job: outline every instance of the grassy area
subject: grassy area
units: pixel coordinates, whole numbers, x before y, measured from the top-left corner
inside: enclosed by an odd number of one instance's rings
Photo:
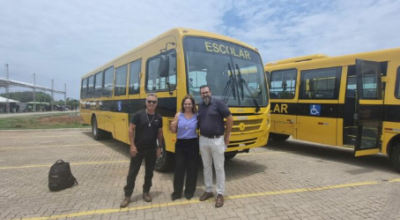
[[[49,115],[37,115],[25,116],[2,118],[0,120],[0,130],[19,129],[17,130],[26,129],[46,129],[69,128],[88,128],[88,125],[83,125],[83,122],[80,116],[75,114],[63,113],[65,114]]]

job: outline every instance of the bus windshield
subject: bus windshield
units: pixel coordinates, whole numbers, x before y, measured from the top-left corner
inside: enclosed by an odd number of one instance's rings
[[[186,62],[188,93],[193,95],[197,102],[201,101],[199,87],[206,84],[210,87],[213,97],[223,100],[231,107],[253,107],[266,106],[268,102],[266,82],[260,55],[254,51],[250,49],[230,42],[212,39],[192,37],[187,37],[184,41],[185,58]]]

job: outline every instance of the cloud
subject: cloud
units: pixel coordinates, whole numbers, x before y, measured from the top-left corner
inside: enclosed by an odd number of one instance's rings
[[[145,1],[132,2],[119,0],[115,1],[59,1],[40,0],[32,1],[27,0],[23,1],[1,2],[4,14],[0,19],[0,62],[9,63],[11,79],[20,80],[33,83],[33,71],[37,76],[37,83],[49,87],[51,79],[55,79],[56,87],[62,89],[64,82],[68,84],[68,96],[79,98],[80,77],[95,68],[174,27],[182,26],[214,32],[218,31],[216,27],[221,23],[224,12],[225,2],[204,1],[200,4],[196,1],[160,1],[149,3]]]
[[[400,1],[375,1],[371,0],[363,1],[353,1],[339,0],[335,1],[254,1],[250,4],[246,1],[237,1],[232,11],[236,11],[246,22],[239,27],[226,26],[227,34],[255,46],[260,49],[264,61],[269,61],[317,53],[325,53],[329,55],[341,55],[396,47],[400,45],[397,39],[399,31],[394,28],[400,25],[400,15],[397,11],[400,7]]]
[[[81,0],[64,1],[60,0],[22,0],[18,1],[0,1],[2,12],[0,19],[0,64],[8,63],[10,68],[10,79],[33,83],[32,73],[36,73],[38,85],[50,87],[51,78],[55,80],[55,88],[62,90],[66,82],[68,97],[79,98],[80,79],[82,75],[174,27],[185,27],[203,30],[226,35],[240,40],[258,48],[265,62],[297,56],[319,53],[338,55],[396,47],[400,45],[398,40],[400,20],[400,1],[392,0],[384,0],[380,1],[368,0],[349,1],[345,0],[328,1],[322,0],[311,1],[295,0],[266,1],[262,0],[223,0],[219,1],[205,0],[200,2],[192,0],[182,1],[177,0],[167,1],[132,1],[116,0],[112,1],[102,0],[97,1]],[[3,70],[0,70],[0,77],[4,77]]]

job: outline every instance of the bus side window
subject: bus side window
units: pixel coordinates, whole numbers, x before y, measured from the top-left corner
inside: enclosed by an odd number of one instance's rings
[[[297,70],[295,69],[291,69],[287,70],[283,70],[273,71],[271,72],[270,81],[270,98],[273,99],[293,99],[295,95],[296,91]]]
[[[172,90],[175,89],[177,82],[177,69],[176,54],[175,50],[172,50],[172,51],[168,53],[169,59],[169,75],[167,79],[165,79],[166,83],[170,83],[169,84]],[[168,84],[167,85],[168,87]]]
[[[101,72],[99,72],[95,74],[95,79],[94,92],[93,97],[101,97],[102,91],[103,87],[102,89],[103,81],[103,73]]]
[[[139,93],[140,89],[140,79],[141,63],[141,59],[135,61],[130,64],[130,68],[129,87],[129,94],[135,94]]]
[[[127,75],[127,65],[123,65],[125,66],[118,67],[116,70],[115,81],[114,94],[115,96],[122,95],[126,95],[126,91]]]
[[[87,96],[87,88],[88,82],[87,78],[86,78],[82,80],[81,91],[81,99],[86,98]]]
[[[112,96],[113,86],[114,72],[114,68],[112,67],[108,67],[104,72],[103,88],[102,93],[103,96],[108,97]]]
[[[94,75],[93,75],[89,77],[88,80],[88,86],[87,97],[90,98],[94,97]]]
[[[300,95],[299,99],[338,99],[339,94],[341,71],[342,67],[334,67],[332,68],[319,69],[311,70],[307,70],[301,71]]]
[[[155,59],[149,60],[147,63],[147,68],[146,85],[146,89],[150,91],[155,91],[157,88],[156,77],[157,79],[157,72],[159,64],[159,59],[157,58]]]
[[[169,59],[169,65],[168,76],[160,76],[160,68],[159,70],[161,56],[159,55],[156,56],[151,58],[147,61],[146,82],[146,90],[151,91],[168,91],[169,89],[174,90],[176,86],[177,81],[176,78],[176,54],[175,50],[170,50],[167,55]]]

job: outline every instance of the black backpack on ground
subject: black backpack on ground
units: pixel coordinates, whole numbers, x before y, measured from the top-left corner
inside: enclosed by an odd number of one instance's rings
[[[74,176],[72,175],[69,162],[64,162],[64,161],[60,159],[60,160],[56,161],[56,163],[51,166],[49,173],[49,181],[48,186],[51,192],[52,191],[57,191],[65,189],[73,186],[76,182],[77,185],[78,183]]]

